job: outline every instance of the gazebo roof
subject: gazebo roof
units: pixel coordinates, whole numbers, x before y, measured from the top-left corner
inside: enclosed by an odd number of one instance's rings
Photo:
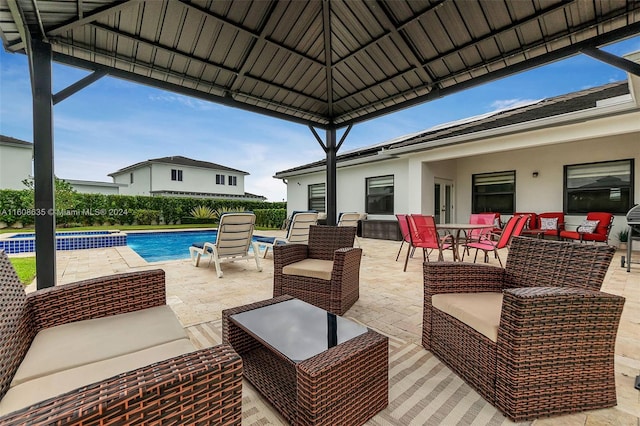
[[[311,1],[243,0],[133,0],[125,1],[103,0],[0,0],[0,29],[6,51],[26,53],[32,37],[51,44],[55,61],[204,99],[326,129],[339,128],[582,52],[597,56],[597,47],[640,33],[640,2],[616,0],[530,0],[508,1],[485,0],[365,1],[322,0]]]

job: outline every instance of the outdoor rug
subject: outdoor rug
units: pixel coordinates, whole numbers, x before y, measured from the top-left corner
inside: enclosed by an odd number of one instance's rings
[[[402,341],[389,335],[389,406],[365,424],[374,426],[423,425],[528,425],[531,423],[514,423],[506,418],[429,352],[419,345]],[[243,425],[286,425],[285,421],[257,391],[251,384],[243,380]],[[221,331],[221,320],[205,323],[185,328],[197,348],[209,347],[222,342]]]

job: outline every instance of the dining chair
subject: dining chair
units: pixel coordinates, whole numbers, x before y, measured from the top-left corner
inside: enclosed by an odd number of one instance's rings
[[[528,214],[527,215],[514,216],[509,219],[498,240],[494,241],[489,238],[485,238],[480,241],[467,243],[465,245],[465,251],[463,251],[463,261],[466,249],[475,248],[476,250],[474,258],[474,263],[476,263],[478,251],[481,250],[484,252],[484,259],[485,263],[488,262],[488,253],[492,251],[502,267],[501,260],[499,256],[498,250],[509,246],[512,236],[520,236],[529,218]]]
[[[434,217],[428,215],[412,214],[406,216],[409,232],[410,242],[410,246],[405,260],[404,271],[406,270],[411,249],[419,248],[423,248],[423,260],[428,262],[427,250],[438,250],[438,261],[444,260],[443,253],[444,250],[452,250],[454,260],[457,260],[455,242],[453,236],[449,234],[440,236],[437,230]]]
[[[396,216],[402,237],[402,242],[396,257],[396,261],[398,261],[402,248],[405,242],[409,245],[409,250],[412,250],[411,246],[411,242],[409,234],[409,229],[407,219],[407,214],[396,214]],[[413,250],[415,251],[415,247]]]

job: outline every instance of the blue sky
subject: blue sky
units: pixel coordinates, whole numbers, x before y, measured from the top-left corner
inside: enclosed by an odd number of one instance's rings
[[[112,78],[107,76],[54,107],[55,175],[62,178],[103,181],[112,181],[108,174],[131,164],[153,158],[176,155],[217,163],[251,173],[245,180],[245,191],[266,196],[270,202],[286,200],[286,185],[273,177],[276,172],[325,158],[324,152],[306,126],[219,105]],[[379,143],[450,121],[477,115],[526,102],[545,98],[625,79],[626,73],[582,54],[574,57],[408,109],[355,125],[342,146],[341,152]],[[27,60],[25,55],[7,53],[0,47],[0,134],[32,142],[32,102]],[[85,71],[54,64],[53,71],[54,93],[87,75]],[[619,56],[640,49],[640,36],[603,48]]]

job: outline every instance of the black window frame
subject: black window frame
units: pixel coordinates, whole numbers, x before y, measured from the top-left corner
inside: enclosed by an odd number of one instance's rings
[[[393,215],[395,212],[394,208],[395,202],[395,175],[391,174],[389,175],[385,175],[369,177],[365,178],[365,210],[367,214],[386,215]],[[384,186],[384,188],[391,188],[391,192],[381,193],[372,193],[371,183],[377,180],[391,179],[391,185]],[[377,186],[374,188],[383,188],[383,186]],[[379,207],[382,206],[382,208],[372,208],[375,207]]]
[[[130,172],[130,184],[133,184],[134,182],[134,173],[132,172]]]
[[[566,214],[573,214],[582,215],[591,212],[607,212],[615,214],[625,214],[634,206],[635,158],[628,158],[626,159],[620,159],[585,163],[581,163],[564,165],[563,170],[563,212]],[[581,169],[583,173],[588,172],[590,167],[592,169],[591,173],[603,173],[607,167],[611,170],[615,170],[615,168],[624,166],[627,162],[628,168],[629,183],[625,185],[614,185],[610,182],[599,185],[593,185],[598,181],[584,184],[575,188],[569,188],[569,180],[572,171]],[[595,195],[599,192],[607,191],[609,194],[608,199],[611,200],[612,195],[617,189],[620,199],[618,207],[611,203],[607,204],[599,204],[593,200],[579,200],[575,199],[580,193],[585,194],[591,193]],[[584,176],[582,182],[587,182],[588,176]],[[625,194],[626,189],[626,193],[627,203],[624,202]],[[600,171],[593,170],[600,169]]]
[[[219,185],[225,185],[225,175],[223,174],[216,174],[216,184]]]
[[[314,210],[320,212],[326,212],[326,187],[325,183],[317,183],[315,184],[308,184],[307,188],[308,210]],[[314,189],[318,189],[322,187],[322,196],[313,193]]]
[[[183,181],[183,170],[179,169],[171,169],[171,180],[174,181]]]
[[[488,172],[472,174],[472,180],[471,184],[472,194],[472,213],[476,214],[481,213],[497,213],[509,215],[515,213],[516,203],[516,183],[517,176],[515,170],[503,170],[505,171]],[[489,192],[483,192],[478,190],[481,185],[477,181],[482,178],[487,179],[498,179],[502,176],[506,176],[511,174],[512,178],[511,189],[505,188]],[[506,199],[511,196],[510,206],[500,204],[509,204],[509,202],[505,203],[495,203],[492,205],[486,201],[489,197],[493,197],[495,200]]]
[[[237,186],[237,176],[228,175],[228,185],[231,186]]]

